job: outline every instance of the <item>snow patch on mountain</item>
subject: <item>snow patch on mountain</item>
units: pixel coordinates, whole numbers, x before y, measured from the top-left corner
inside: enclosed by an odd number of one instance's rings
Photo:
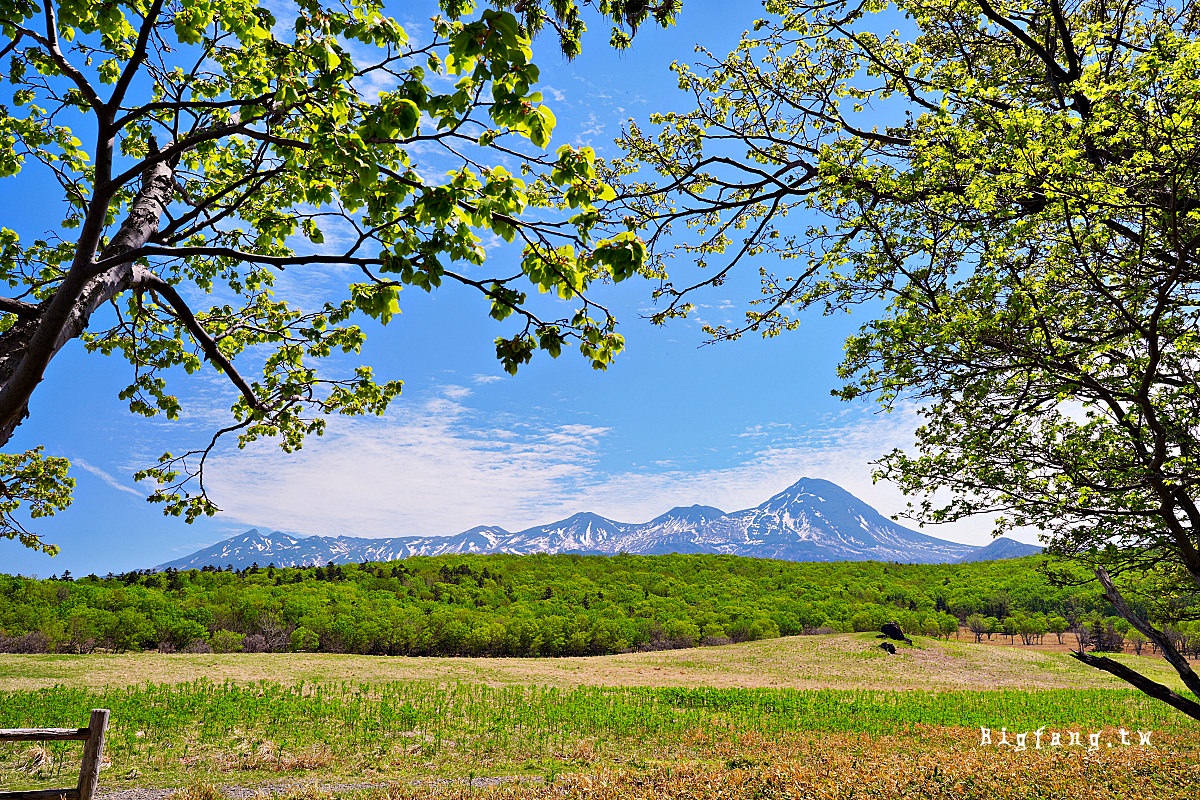
[[[496,526],[479,526],[453,536],[374,538],[316,536],[299,538],[280,532],[265,534],[254,529],[159,567],[185,569],[206,567],[295,566],[394,560],[411,556],[462,553],[548,553],[611,554],[720,553],[801,561],[871,560],[916,563],[942,563],[1028,554],[1039,549],[1003,538],[983,548],[943,540],[902,527],[832,482],[805,477],[756,507],[728,513],[711,506],[676,507],[645,523],[624,523],[583,511],[565,519],[513,533]]]

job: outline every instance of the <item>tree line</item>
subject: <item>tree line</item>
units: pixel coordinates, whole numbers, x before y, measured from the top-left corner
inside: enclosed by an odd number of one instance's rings
[[[906,631],[931,636],[957,636],[961,626],[986,621],[980,635],[1055,631],[1112,623],[1113,612],[1094,584],[1056,585],[1039,569],[1042,557],[953,565],[913,565],[873,562],[796,563],[721,555],[593,556],[537,554],[412,557],[402,561],[293,568],[262,567],[131,573],[75,579],[68,574],[41,580],[0,575],[0,650],[15,652],[163,651],[226,652],[300,651],[396,655],[541,656],[594,655],[763,639],[795,634],[878,630],[885,621],[897,620]]]

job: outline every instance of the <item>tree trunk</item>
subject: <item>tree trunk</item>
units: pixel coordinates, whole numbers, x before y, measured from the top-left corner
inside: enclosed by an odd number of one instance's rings
[[[136,270],[132,261],[122,261],[95,275],[87,275],[93,264],[90,259],[80,265],[78,257],[70,273],[83,270],[84,280],[71,280],[71,273],[53,296],[40,304],[33,313],[21,316],[11,328],[0,335],[0,447],[5,446],[28,413],[29,398],[44,376],[46,367],[65,344],[85,332],[92,315],[100,306],[135,285]],[[141,175],[141,186],[118,233],[100,254],[101,262],[141,248],[157,231],[162,215],[173,197],[174,185],[173,169],[163,160],[150,165]],[[75,290],[66,288],[72,284],[80,286]]]
[[[1107,571],[1102,568],[1096,568],[1096,574],[1105,590],[1104,596],[1129,623],[1151,641],[1157,644],[1164,657],[1175,669],[1186,687],[1196,696],[1200,698],[1200,677],[1191,668],[1186,659],[1176,648],[1168,636],[1153,627],[1134,612],[1117,589]]]

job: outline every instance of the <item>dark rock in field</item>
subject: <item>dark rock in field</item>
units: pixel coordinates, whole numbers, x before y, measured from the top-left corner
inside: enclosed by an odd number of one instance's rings
[[[876,638],[892,639],[907,642],[910,646],[914,642],[908,637],[904,633],[897,622],[887,622],[881,628],[882,633]]]
[[[890,642],[885,641],[878,646],[883,649],[890,654],[896,654],[896,649],[894,645]]]

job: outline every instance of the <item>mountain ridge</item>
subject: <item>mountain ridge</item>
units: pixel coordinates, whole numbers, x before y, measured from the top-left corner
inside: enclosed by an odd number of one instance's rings
[[[923,534],[897,524],[838,485],[822,479],[804,478],[755,507],[729,513],[708,505],[678,506],[643,523],[623,523],[592,512],[576,512],[565,519],[512,532],[498,526],[476,526],[453,536],[415,536],[380,538],[341,536],[296,537],[282,532],[264,534],[254,529],[181,558],[158,565],[156,570],[230,566],[241,570],[254,564],[287,567],[370,561],[389,561],[416,555],[438,555],[454,553],[574,553],[592,555],[690,553],[719,553],[797,561],[875,560],[914,563],[938,563],[1016,557],[1041,550],[1003,537],[983,547],[952,542]]]

